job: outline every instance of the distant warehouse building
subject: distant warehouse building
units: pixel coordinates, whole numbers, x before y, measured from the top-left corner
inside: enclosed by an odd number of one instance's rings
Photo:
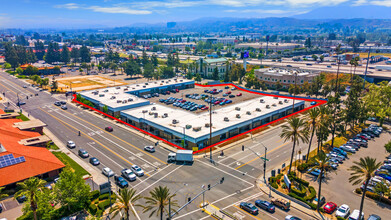
[[[284,88],[285,88],[292,84],[295,84],[295,80],[297,85],[301,85],[305,82],[311,83],[314,79],[315,77],[319,75],[319,72],[312,71],[292,68],[267,68],[263,69],[256,69],[254,72],[255,74],[258,79],[265,82],[267,86],[274,88],[278,81]]]
[[[221,78],[223,78],[225,73],[227,69],[227,65],[228,65],[228,69],[231,69],[231,65],[226,58],[215,58],[207,59],[201,58],[195,62],[197,62],[197,69],[193,70],[193,72],[198,73],[204,78],[212,78],[214,70],[216,67],[218,70],[220,79]]]
[[[148,99],[139,98],[145,95],[157,93],[165,93],[166,91],[170,91],[174,89],[178,89],[180,90],[194,87],[194,81],[185,79],[166,79],[168,80],[153,81],[140,84],[136,84],[123,86],[113,87],[95,90],[84,91],[79,93],[81,97],[92,102],[95,108],[103,112],[104,106],[107,106],[108,110],[108,114],[116,117],[120,115],[120,111],[128,109],[135,108],[151,104]]]

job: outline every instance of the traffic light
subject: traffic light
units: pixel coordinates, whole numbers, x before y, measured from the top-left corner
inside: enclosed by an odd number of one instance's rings
[[[209,183],[208,185],[208,190],[210,190],[211,189],[211,185]]]
[[[224,181],[224,177],[222,177],[220,181],[220,183],[221,185]]]
[[[244,151],[244,145],[242,145],[242,151]]]
[[[263,165],[264,167],[264,171],[266,168],[266,161],[265,160]]]
[[[191,197],[188,197],[188,202],[192,201],[191,200]]]

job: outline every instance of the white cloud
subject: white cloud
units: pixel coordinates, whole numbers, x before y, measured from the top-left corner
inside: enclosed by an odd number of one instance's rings
[[[141,15],[151,14],[153,12],[146,10],[137,10],[131,9],[127,7],[121,7],[119,6],[109,7],[91,6],[85,9],[89,9],[95,12],[109,13],[122,14]]]
[[[391,0],[377,0],[369,2],[374,5],[382,6],[391,7]]]
[[[80,7],[78,4],[74,3],[67,3],[69,4],[59,5],[54,6],[55,8],[59,8],[74,9],[79,9]]]

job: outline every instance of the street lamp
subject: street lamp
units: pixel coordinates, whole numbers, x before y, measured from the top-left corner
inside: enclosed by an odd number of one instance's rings
[[[169,215],[168,220],[171,220],[171,197],[169,197]],[[172,195],[174,196],[178,191],[182,189],[183,188],[179,188],[179,189],[175,191]],[[188,184],[186,183],[184,183],[184,187],[188,186]]]

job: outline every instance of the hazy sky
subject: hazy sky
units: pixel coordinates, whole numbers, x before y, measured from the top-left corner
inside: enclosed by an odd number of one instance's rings
[[[155,23],[171,21],[187,21],[205,17],[246,17],[250,18],[273,17],[285,17],[305,13],[319,7],[330,6],[344,6],[375,5],[391,7],[391,0],[166,0],[160,1],[156,0],[146,1],[124,0],[16,0],[0,0],[3,3],[0,9],[0,27],[24,28],[47,27],[73,28],[84,27],[111,26],[109,27],[130,25],[136,23]]]

